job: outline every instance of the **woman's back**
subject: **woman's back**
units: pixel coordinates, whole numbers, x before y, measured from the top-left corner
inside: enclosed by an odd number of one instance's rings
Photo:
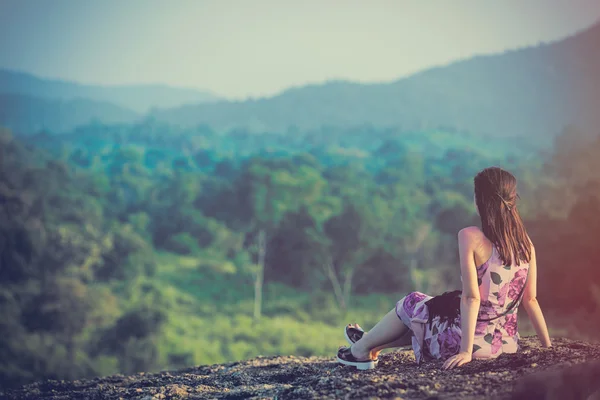
[[[521,263],[518,267],[514,262],[512,266],[503,263],[495,246],[492,246],[492,253],[488,260],[477,268],[477,275],[481,302],[477,319],[490,320],[477,322],[475,332],[475,343],[473,356],[477,358],[486,358],[495,357],[504,352],[512,353],[517,351],[518,347],[517,318],[518,302],[525,286],[529,267],[529,263]],[[507,310],[511,310],[505,315],[495,319],[498,315],[504,314]]]

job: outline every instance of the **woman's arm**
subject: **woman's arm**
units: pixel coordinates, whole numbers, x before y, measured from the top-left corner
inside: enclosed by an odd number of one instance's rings
[[[537,289],[537,267],[535,249],[532,243],[532,252],[529,267],[529,275],[523,298],[523,304],[537,335],[541,342],[543,347],[551,347],[551,343],[548,332],[547,326],[539,304],[536,299]]]
[[[465,228],[459,232],[458,237],[460,264],[462,279],[461,318],[461,328],[462,332],[461,347],[461,352],[467,352],[472,355],[475,330],[480,303],[480,295],[477,280],[477,273],[474,258],[475,245],[478,241],[480,233],[476,228]]]
[[[470,227],[461,230],[458,235],[459,252],[461,273],[462,277],[462,292],[460,309],[461,317],[461,329],[462,331],[460,353],[450,358],[444,363],[443,368],[446,369],[456,367],[471,361],[474,339],[476,323],[480,305],[480,297],[477,279],[477,273],[474,258],[474,250],[480,238],[481,233],[476,227]]]

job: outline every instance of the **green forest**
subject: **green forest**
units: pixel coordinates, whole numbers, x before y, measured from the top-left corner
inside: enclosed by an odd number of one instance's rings
[[[188,129],[148,119],[135,124],[90,123],[63,134],[45,132],[23,135],[0,129],[0,374],[0,386],[11,386],[42,379],[73,379],[120,373],[147,372],[246,359],[260,355],[333,355],[343,341],[342,326],[353,321],[368,329],[406,293],[416,290],[434,294],[460,287],[456,233],[463,227],[479,223],[473,203],[473,176],[481,169],[496,164],[517,176],[521,213],[538,252],[538,298],[548,320],[551,335],[597,340],[600,327],[600,174],[600,137],[569,126],[547,146],[521,137],[493,138],[448,128],[414,131],[364,125],[353,128],[323,127],[315,130],[256,133],[238,129],[218,133],[205,124]],[[520,334],[533,334],[523,311],[520,315]]]

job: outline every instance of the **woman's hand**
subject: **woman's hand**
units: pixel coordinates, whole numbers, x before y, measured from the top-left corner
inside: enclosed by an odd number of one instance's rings
[[[472,361],[472,354],[468,352],[459,352],[459,353],[447,359],[443,365],[443,369],[451,369],[465,364],[471,361]]]

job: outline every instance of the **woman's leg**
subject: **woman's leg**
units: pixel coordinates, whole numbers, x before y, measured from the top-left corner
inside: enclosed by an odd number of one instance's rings
[[[412,333],[409,329],[404,335],[399,337],[395,340],[377,347],[371,350],[370,355],[371,353],[371,359],[376,359],[381,351],[385,349],[391,348],[395,348],[407,346],[412,344]],[[363,329],[357,324],[350,324],[348,325],[357,329]],[[364,335],[365,335],[369,332],[365,332]]]
[[[389,344],[395,343],[397,340],[404,339],[404,336],[409,332],[409,328],[400,320],[396,313],[395,309],[392,309],[366,334],[351,346],[352,354],[358,359],[366,359],[370,357],[372,351],[378,347],[385,348],[390,347]]]
[[[378,358],[380,352],[385,349],[391,348],[395,348],[407,346],[412,344],[412,333],[409,331],[402,336],[394,341],[385,344],[370,350],[371,358],[374,359]]]

